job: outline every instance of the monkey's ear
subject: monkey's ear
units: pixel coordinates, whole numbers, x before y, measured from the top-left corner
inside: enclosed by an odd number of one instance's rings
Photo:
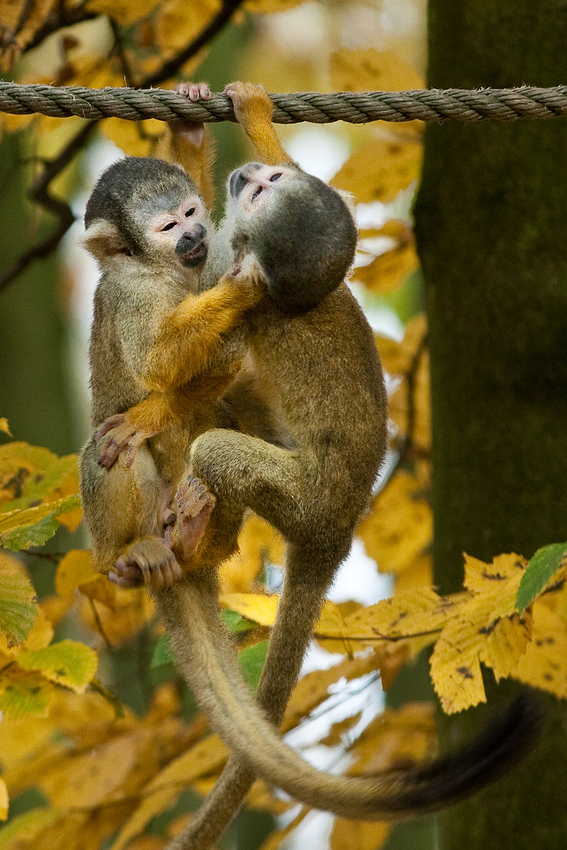
[[[102,219],[96,219],[88,228],[80,240],[82,244],[101,264],[118,255],[131,255],[131,251],[125,243],[117,228],[109,221]]]

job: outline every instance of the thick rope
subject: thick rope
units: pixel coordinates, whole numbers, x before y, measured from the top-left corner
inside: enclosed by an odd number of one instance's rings
[[[525,118],[538,119],[567,114],[567,86],[544,88],[523,86],[510,89],[437,89],[394,92],[340,93],[326,94],[313,92],[269,95],[275,106],[273,118],[275,123],[290,124],[299,122],[328,123],[339,120],[359,124],[378,120],[400,122],[416,119],[435,122],[451,119],[463,122],[491,119],[502,121],[513,121]],[[99,90],[80,87],[59,87],[43,85],[25,85],[0,81],[0,111],[16,114],[40,113],[55,117],[79,116],[91,120],[113,117],[136,121],[152,118],[167,122],[182,118],[203,122],[235,121],[232,106],[227,94],[213,94],[210,100],[194,103],[172,91],[161,89],[104,88]]]

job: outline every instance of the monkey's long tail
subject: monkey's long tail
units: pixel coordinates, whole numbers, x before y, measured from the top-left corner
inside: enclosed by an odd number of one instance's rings
[[[312,637],[313,626],[317,619],[330,582],[326,577],[333,574],[341,559],[337,557],[337,563],[312,572],[308,596],[295,586],[294,577],[305,575],[303,551],[289,545],[284,583],[267,655],[256,696],[257,703],[277,730],[281,725],[287,703],[300,673],[305,652]],[[216,844],[240,809],[256,777],[256,773],[236,755],[232,754],[215,785],[183,831],[169,846],[167,850],[207,850]],[[290,642],[290,623],[293,629],[293,638]]]
[[[156,602],[167,627],[182,672],[191,685],[203,709],[226,744],[256,773],[307,805],[353,819],[399,819],[438,810],[459,800],[491,782],[523,758],[537,739],[542,725],[542,714],[537,702],[526,694],[521,696],[477,738],[453,755],[413,771],[399,771],[369,779],[328,775],[314,768],[283,742],[272,725],[266,721],[240,674],[230,643],[218,616],[216,589],[190,575],[184,583],[156,593]]]

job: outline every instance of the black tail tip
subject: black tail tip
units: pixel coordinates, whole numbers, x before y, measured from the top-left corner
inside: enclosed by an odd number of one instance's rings
[[[504,712],[496,716],[481,733],[454,753],[441,758],[415,772],[414,802],[429,811],[452,805],[493,782],[523,761],[535,747],[545,728],[546,714],[542,701],[533,692],[524,691],[512,700]]]

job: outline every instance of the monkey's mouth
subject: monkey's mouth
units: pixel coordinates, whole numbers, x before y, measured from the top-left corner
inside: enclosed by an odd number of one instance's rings
[[[196,247],[191,250],[179,255],[179,259],[183,266],[188,267],[195,267],[205,260],[208,250],[206,242],[202,240]]]

